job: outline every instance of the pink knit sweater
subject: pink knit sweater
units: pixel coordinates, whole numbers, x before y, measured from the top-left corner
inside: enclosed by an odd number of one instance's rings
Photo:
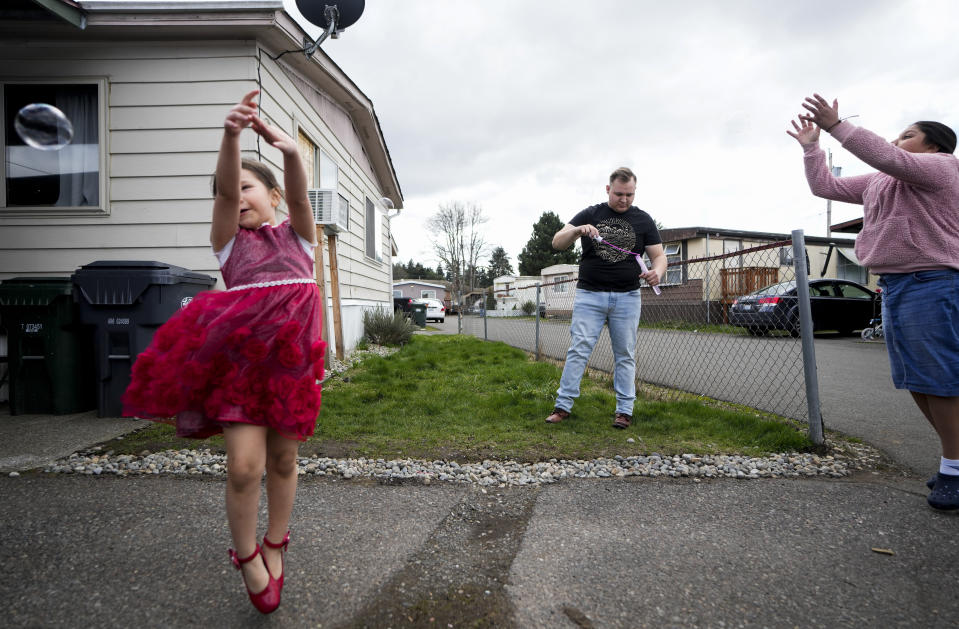
[[[911,153],[898,148],[870,131],[842,121],[830,131],[844,148],[880,172],[836,179],[829,171],[824,152],[817,144],[803,145],[806,177],[813,195],[831,200],[862,204],[864,209],[863,229],[856,239],[855,250],[858,259],[875,274],[898,273],[946,268],[959,269],[959,160],[951,153]]]

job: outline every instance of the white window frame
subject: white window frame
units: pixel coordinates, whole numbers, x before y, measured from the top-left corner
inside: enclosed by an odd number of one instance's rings
[[[368,260],[374,260],[377,262],[383,262],[382,241],[383,231],[383,225],[382,227],[384,212],[370,197],[365,198],[366,205],[364,215],[364,223],[365,255]]]
[[[842,254],[837,251],[836,253],[838,256],[836,278],[854,281],[864,285],[868,282],[868,272],[866,268],[847,259]]]
[[[68,84],[93,84],[97,86],[98,156],[99,179],[98,184],[99,206],[19,206],[7,207],[6,190],[6,166],[0,167],[0,217],[20,217],[109,216],[111,207],[108,194],[107,107],[107,79],[103,77],[50,77],[48,78],[14,78],[0,79],[0,111],[5,100],[4,89],[7,84],[28,84],[45,85]],[[6,162],[6,139],[5,110],[0,112],[4,119],[0,123],[0,152],[4,165]]]
[[[396,289],[395,289],[391,292],[393,293],[393,297],[402,298],[403,294],[402,290]]]
[[[436,289],[421,289],[421,294],[420,299],[437,299],[436,294]]]
[[[677,285],[682,284],[682,266],[667,266],[666,274],[661,280],[661,285]],[[664,254],[667,259],[667,263],[682,260],[682,247],[681,243],[671,243],[667,244],[663,243]],[[643,258],[644,262],[648,268],[652,268],[652,264],[648,254],[644,253]]]
[[[319,182],[319,188],[323,189],[338,190],[338,179],[339,169],[335,160],[321,148],[317,144],[317,152],[315,161],[316,177],[315,181]]]
[[[554,293],[567,293],[567,283],[570,277],[569,275],[557,275],[553,281],[554,283],[552,288]]]
[[[682,283],[683,271],[682,266],[678,265],[667,266],[666,274],[662,283],[669,285],[678,285]],[[667,263],[682,261],[682,243],[669,243],[664,245],[664,253],[667,259]]]
[[[343,195],[339,193],[338,199],[340,214],[342,218],[344,226],[348,233],[350,221],[350,207],[349,200]]]

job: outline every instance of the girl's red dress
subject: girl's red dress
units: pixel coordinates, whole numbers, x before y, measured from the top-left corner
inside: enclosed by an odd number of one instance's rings
[[[256,230],[238,229],[229,257],[221,269],[227,290],[202,292],[155,332],[151,345],[139,355],[133,367],[130,384],[123,398],[124,415],[175,423],[178,437],[204,438],[221,432],[224,425],[236,422],[268,426],[289,438],[304,440],[313,433],[320,406],[325,344],[320,338],[322,308],[313,275],[313,259],[302,246],[289,221],[275,227],[265,224]]]

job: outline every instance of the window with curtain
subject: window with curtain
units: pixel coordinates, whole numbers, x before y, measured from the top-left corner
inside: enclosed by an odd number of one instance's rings
[[[101,208],[101,144],[99,83],[26,83],[6,82],[0,84],[3,93],[2,110],[4,128],[3,205],[7,208]],[[16,131],[14,121],[18,112],[25,106],[32,103],[42,103],[51,105],[62,111],[73,127],[73,139],[60,150],[43,150],[32,147],[25,143]]]

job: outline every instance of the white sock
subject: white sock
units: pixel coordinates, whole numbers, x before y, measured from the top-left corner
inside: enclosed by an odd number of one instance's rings
[[[941,457],[940,469],[940,473],[946,475],[959,476],[959,460],[955,460]]]

